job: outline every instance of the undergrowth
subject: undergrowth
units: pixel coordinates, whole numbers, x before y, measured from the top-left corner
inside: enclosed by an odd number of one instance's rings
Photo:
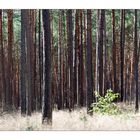
[[[94,112],[103,114],[114,115],[121,114],[121,110],[120,109],[114,101],[115,100],[119,97],[119,93],[115,93],[110,89],[108,89],[105,96],[104,97],[102,96],[97,92],[95,92],[96,102],[94,103],[92,103],[90,112]]]

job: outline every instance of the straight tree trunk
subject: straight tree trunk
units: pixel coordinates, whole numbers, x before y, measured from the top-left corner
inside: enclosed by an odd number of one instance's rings
[[[121,91],[121,102],[123,102],[124,92],[124,54],[125,40],[125,10],[121,10],[121,25],[120,40],[120,74],[121,88],[120,87]]]
[[[67,35],[68,39],[67,37],[68,49],[68,56],[69,70],[69,79],[70,77],[69,82],[69,89],[70,87],[69,94],[69,110],[71,111],[74,107],[74,101],[73,86],[73,27],[72,14],[72,10],[68,10],[67,13],[68,23],[67,27],[68,25],[68,37]]]
[[[26,78],[27,76],[26,80],[27,78],[27,115],[29,115],[30,117],[32,110],[32,102],[31,98],[32,96],[33,88],[32,86],[33,84],[32,73],[33,75],[32,70],[32,50],[31,48],[33,45],[32,30],[30,24],[30,10],[26,10],[24,11],[26,16],[24,20],[26,25],[25,24],[26,30],[25,32],[26,34],[27,51],[27,62],[26,60],[27,64],[26,62],[27,73]]]
[[[43,111],[42,117],[42,121],[43,123],[47,122],[45,123],[50,124],[52,123],[52,104],[51,83],[51,36],[50,19],[50,14],[49,10],[43,10],[42,13],[43,20],[44,34],[44,71],[43,88],[43,106],[42,111]]]
[[[69,50],[68,45],[67,41],[68,43],[68,15],[66,10],[66,51],[65,55],[66,59],[66,67],[65,67],[66,69],[65,76],[66,77],[65,81],[66,79],[65,84],[65,88],[66,86],[65,93],[65,102],[67,110],[69,107],[69,102],[70,90],[70,86],[69,82],[70,84],[69,79],[70,79],[69,76],[69,64],[68,55],[69,51],[67,50]]]
[[[80,106],[84,106],[84,95],[83,86],[84,82],[83,84],[84,81],[83,74],[84,71],[82,70],[84,69],[83,64],[83,24],[82,23],[83,19],[82,21],[83,17],[83,12],[82,11],[84,10],[80,10],[80,39],[79,54],[79,94],[80,98],[79,103],[80,101]]]
[[[39,99],[38,97],[39,101],[38,99],[39,105],[39,109],[41,109],[42,99],[42,78],[43,80],[42,72],[43,74],[42,65],[42,61],[43,63],[42,57],[42,53],[43,55],[42,50],[41,35],[41,10],[39,10],[39,11],[38,15],[39,13],[38,18],[38,41],[39,45],[38,43],[39,47],[38,45],[39,49],[39,53],[38,51],[39,55]]]
[[[135,101],[135,112],[138,112],[139,108],[138,97],[139,97],[138,84],[138,65],[139,59],[138,61],[139,56],[137,55],[139,55],[138,48],[137,33],[137,10],[135,10],[135,21],[134,36],[134,56],[135,54],[134,60],[135,58],[134,63],[134,72],[135,86],[135,96],[136,94]]]
[[[117,87],[116,73],[116,42],[115,29],[115,10],[112,10],[112,31],[113,45],[112,53],[113,57],[112,55],[113,59],[112,58],[113,63],[113,89],[115,93],[117,92],[117,88],[116,85]]]
[[[77,52],[78,49],[79,43],[80,45],[79,40],[79,12],[80,11],[76,10],[75,17],[75,41],[74,56],[74,80],[73,85],[74,83],[74,92],[73,90],[74,94],[74,103],[77,104],[78,96],[79,98],[78,93],[78,87],[77,80],[78,82],[77,69],[78,69],[77,62],[77,54],[78,50]]]
[[[87,40],[86,55],[86,66],[87,72],[86,70],[87,74],[87,112],[89,115],[89,110],[91,109],[91,105],[93,102],[93,77],[92,73],[93,75],[92,66],[92,40],[91,36],[92,32],[91,28],[92,26],[91,18],[92,14],[91,10],[87,10]]]
[[[64,81],[64,87],[63,85],[64,89],[64,102],[65,108],[68,108],[68,100],[67,96],[68,98],[67,94],[68,96],[67,92],[68,94],[67,83],[68,83],[67,80],[67,21],[66,12],[64,12],[64,20],[63,18],[64,22],[64,28],[63,32],[64,36],[64,52],[63,53],[64,57],[63,61],[64,59],[64,71],[63,75]]]
[[[35,69],[36,71],[35,66],[35,47],[34,43],[35,45],[34,40],[35,40],[34,37],[35,32],[34,21],[34,10],[32,9],[33,10],[29,10],[29,19],[30,29],[31,33],[30,31],[31,37],[30,35],[31,43],[30,49],[31,55],[30,53],[31,65],[31,72],[30,74],[32,83],[31,84],[32,93],[31,94],[31,110],[32,112],[35,111],[36,105],[36,98],[35,83]]]
[[[62,52],[61,54],[62,48],[62,12],[60,9],[59,14],[59,24],[58,28],[59,26],[58,31],[58,80],[59,78],[58,83],[59,81],[58,88],[59,88],[58,91],[58,110],[62,109],[62,86],[61,88],[62,84],[62,73],[61,64],[62,66],[61,62],[62,64],[61,58]]]
[[[101,10],[100,15],[99,31],[99,39],[98,46],[99,44],[98,51],[99,56],[98,59],[98,63],[99,77],[99,92],[102,97],[103,93],[103,36],[104,26],[105,14],[105,10]]]
[[[83,86],[84,90],[84,106],[86,106],[87,96],[87,88],[86,75],[86,64],[85,66],[86,62],[86,47],[87,43],[86,45],[87,40],[86,42],[87,38],[87,24],[86,11],[84,11],[84,51],[83,49],[84,53],[84,58],[83,56],[84,62],[83,61],[84,65],[83,63],[84,67],[84,77],[83,75],[84,80],[83,80],[85,84],[83,85],[84,87]]]
[[[25,10],[21,10],[21,41],[20,56],[20,98],[21,104],[20,102],[21,106],[21,114],[26,114],[26,75],[25,77],[26,73],[26,68],[25,70],[26,66],[26,55],[25,48],[26,50],[25,41],[25,27],[26,29],[25,24],[26,26],[25,21],[25,17],[27,16]]]
[[[13,10],[9,10],[7,11],[8,21],[8,63],[7,78],[7,87],[6,85],[7,90],[6,101],[7,105],[7,109],[10,109],[11,111],[12,107],[12,94],[13,96],[12,89],[12,79],[13,81],[12,77],[13,79],[12,74],[13,76],[12,70],[12,66],[13,60],[12,56],[13,40]]]
[[[4,65],[5,61],[4,58],[5,60],[3,45],[3,34],[2,25],[3,27],[2,19],[3,15],[2,17],[3,13],[3,12],[4,11],[0,10],[0,48],[1,52],[0,50],[1,54],[0,53],[1,57],[1,62],[0,60],[1,65],[2,79],[2,111],[4,111],[5,107],[5,100],[6,96],[5,98],[6,92],[6,86],[5,71],[5,66]]]
[[[99,20],[100,14],[100,10],[97,10],[96,23],[96,62],[95,75],[95,89],[98,93],[99,91],[99,71],[98,66],[99,60],[98,62],[99,58],[98,60],[99,56],[98,47],[99,47],[98,42],[99,44]]]
[[[37,10],[34,10],[33,14],[34,18],[34,23],[33,21],[34,25],[33,27],[35,28],[33,28],[34,34],[34,84],[35,88],[34,86],[35,98],[35,102],[34,100],[35,104],[35,107],[34,108],[36,112],[38,108],[38,94],[39,96],[38,87],[38,66],[37,68],[38,63],[37,54],[38,50],[37,45],[37,21],[36,23],[37,17],[36,19],[37,15]]]
[[[104,97],[107,89],[106,81],[107,79],[107,65],[108,61],[107,56],[107,43],[106,39],[107,41],[106,28],[106,21],[105,10],[104,13],[104,17],[103,32],[103,95]]]

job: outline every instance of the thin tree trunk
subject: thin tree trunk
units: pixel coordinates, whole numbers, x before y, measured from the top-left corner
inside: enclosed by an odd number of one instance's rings
[[[2,111],[4,111],[5,107],[5,100],[6,96],[5,98],[6,92],[6,85],[5,72],[5,68],[4,63],[5,65],[5,59],[3,45],[3,34],[2,25],[3,27],[2,18],[3,12],[4,11],[0,10],[0,43],[1,57],[1,64],[2,78]]]
[[[134,61],[134,72],[135,86],[135,93],[136,97],[135,100],[136,98],[135,103],[135,112],[138,112],[139,109],[138,96],[139,98],[138,94],[139,96],[138,85],[138,65],[139,59],[138,61],[139,55],[138,57],[139,54],[138,49],[138,45],[137,41],[138,43],[137,38],[137,10],[135,10],[135,21],[134,36],[134,56],[135,54]]]
[[[115,10],[112,10],[112,33],[113,43],[113,47],[112,51],[113,51],[112,55],[113,59],[112,58],[113,64],[113,89],[115,93],[117,92],[117,88],[116,85],[117,87],[116,82],[117,84],[116,75],[116,42],[115,29]]]
[[[98,63],[99,77],[99,91],[100,95],[103,95],[103,34],[104,28],[103,30],[104,26],[105,12],[105,10],[101,10],[100,17],[99,32],[99,41],[98,46],[99,44],[98,51],[99,56],[98,59]]]
[[[20,102],[21,106],[21,114],[26,114],[26,81],[25,76],[26,78],[25,74],[26,76],[26,68],[25,70],[26,64],[26,59],[25,44],[25,29],[26,27],[25,22],[24,20],[27,15],[26,14],[25,10],[21,10],[21,41],[20,56],[20,98],[21,104]]]
[[[99,58],[98,60],[99,54],[98,50],[99,44],[98,46],[99,40],[99,20],[100,14],[100,10],[97,10],[96,23],[96,27],[97,25],[96,30],[96,66],[95,75],[96,73],[95,80],[95,89],[98,93],[99,91],[99,71],[98,66],[99,60],[98,62]]]
[[[104,17],[103,32],[103,95],[104,97],[107,89],[106,81],[107,79],[107,61],[108,63],[107,54],[107,46],[106,39],[107,41],[106,30],[106,21],[105,10],[104,13]]]
[[[78,79],[77,74],[77,68],[78,70],[77,66],[78,68],[77,63],[77,51],[78,53],[77,49],[78,51],[79,41],[79,14],[78,10],[76,10],[75,19],[75,41],[74,56],[74,100],[75,104],[77,104],[78,96],[79,98],[78,93],[78,87],[77,83]]]
[[[62,46],[62,17],[61,13],[62,15],[61,11],[62,12],[60,9],[59,14],[59,24],[58,28],[59,26],[58,30],[59,34],[58,32],[58,77],[59,81],[58,79],[59,82],[58,89],[59,87],[58,92],[58,110],[62,109],[62,86],[61,88],[62,84],[62,75],[61,77],[62,73],[61,64],[62,66],[61,62],[62,64],[61,58],[62,52],[61,54]]]
[[[121,88],[121,103],[123,101],[124,91],[124,54],[125,40],[125,10],[121,10],[121,25],[120,40],[120,74]]]
[[[42,70],[43,72],[42,67],[42,61],[43,63],[42,58],[42,53],[43,55],[42,51],[42,47],[41,36],[41,10],[39,10],[38,21],[39,19],[38,24],[38,29],[39,27],[38,32],[38,37],[39,47],[38,45],[39,49],[39,53],[38,51],[39,55],[39,99],[38,97],[39,101],[38,99],[39,105],[39,109],[41,109],[42,99],[42,78],[43,80],[42,76],[43,78],[42,74]]]
[[[84,81],[83,76],[83,68],[84,70],[83,63],[83,23],[82,25],[83,18],[82,20],[83,16],[83,12],[82,11],[84,10],[80,10],[80,39],[79,54],[79,91],[80,99],[79,103],[80,101],[80,106],[84,106],[84,93],[83,88],[84,82],[83,79]]]
[[[13,96],[12,89],[12,82],[13,78],[12,80],[13,76],[12,78],[13,75],[12,70],[12,66],[13,60],[12,56],[13,40],[13,10],[9,10],[7,11],[8,21],[8,63],[7,78],[7,88],[6,86],[7,90],[6,101],[7,105],[7,109],[10,109],[11,111],[12,107],[12,94]]]

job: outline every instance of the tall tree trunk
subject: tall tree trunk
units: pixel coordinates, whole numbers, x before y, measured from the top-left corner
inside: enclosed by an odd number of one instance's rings
[[[66,86],[65,93],[65,100],[66,108],[69,108],[69,99],[70,91],[69,82],[70,84],[69,79],[69,68],[68,55],[68,51],[69,53],[68,48],[69,50],[68,46],[68,42],[67,44],[68,40],[68,15],[66,11],[66,51],[65,55],[66,59],[66,67],[65,67],[66,69],[65,76],[66,77],[65,81],[66,79],[65,84],[65,88]]]
[[[121,103],[123,101],[124,91],[124,54],[125,40],[125,10],[121,10],[121,25],[120,40],[120,74],[121,88]]]
[[[137,55],[139,55],[138,48],[137,33],[137,10],[135,10],[135,20],[134,35],[134,57],[135,55],[134,60],[134,73],[135,87],[135,93],[136,97],[134,98],[136,98],[135,103],[135,112],[138,112],[139,109],[138,96],[139,98],[138,94],[139,96],[138,85],[138,67],[139,59],[138,61],[139,56]]]
[[[5,59],[3,45],[3,34],[2,25],[3,27],[2,20],[3,15],[2,17],[3,13],[1,9],[0,11],[0,45],[1,55],[0,53],[1,57],[1,62],[0,60],[1,65],[2,77],[2,112],[5,108],[5,100],[6,96],[5,98],[6,92],[6,86],[5,71],[5,65],[4,67]]]
[[[115,10],[112,10],[112,31],[113,45],[112,54],[113,60],[112,58],[113,64],[113,88],[114,92],[117,92],[117,89],[116,84],[117,86],[116,81],[117,83],[116,76],[116,42],[115,29]]]
[[[84,61],[83,64],[84,62],[84,77],[83,75],[84,80],[83,80],[85,84],[83,85],[84,91],[84,106],[86,106],[87,96],[86,97],[87,93],[87,88],[86,75],[86,64],[85,66],[86,62],[86,49],[87,43],[86,45],[87,40],[86,42],[87,38],[87,22],[86,24],[87,20],[86,15],[86,11],[84,11],[84,51],[83,49],[84,53],[84,59],[83,57]]]
[[[99,44],[98,51],[99,56],[98,59],[98,63],[99,77],[99,91],[100,95],[103,95],[103,36],[104,26],[105,14],[105,10],[101,10],[100,15],[99,31],[99,39],[98,46]]]
[[[78,47],[80,43],[79,42],[79,14],[78,10],[76,10],[75,17],[75,41],[74,56],[74,83],[73,81],[74,87],[74,92],[73,90],[74,94],[74,103],[77,104],[78,96],[78,87],[77,83],[78,79],[77,74],[77,68],[78,70],[77,66],[78,68],[77,63],[77,53]]]
[[[32,53],[33,53],[31,48],[33,47],[33,41],[32,30],[30,24],[30,10],[25,10],[25,16],[26,14],[25,21],[24,19],[26,26],[25,25],[26,29],[26,32],[25,30],[26,34],[27,50],[27,59],[26,63],[27,61],[26,67],[27,65],[27,76],[26,74],[27,80],[27,116],[28,114],[30,117],[32,109],[31,106],[32,108],[32,102],[31,98],[33,94],[32,91],[33,93],[33,78],[31,77],[33,77],[32,73],[33,75],[32,70],[32,64],[33,66],[32,60],[33,56],[32,58]]]
[[[54,17],[53,10],[50,10],[50,21],[51,35],[51,47],[52,57],[51,58],[52,66],[51,66],[53,71],[52,72],[52,81],[51,79],[52,83],[50,84],[52,84],[51,88],[52,96],[52,109],[54,109],[55,101],[55,94],[57,90],[56,89],[57,85],[56,87],[56,82],[55,77],[56,79],[55,74],[55,65],[54,61],[55,57],[55,53],[54,40],[53,36],[54,26],[53,28],[54,21]]]
[[[98,63],[99,58],[98,60],[99,56],[98,47],[99,47],[98,42],[99,44],[99,20],[100,14],[100,10],[97,10],[96,23],[96,27],[97,25],[96,30],[96,62],[95,75],[95,89],[98,93],[99,91],[99,72],[98,65],[99,61]]]
[[[31,65],[31,72],[30,74],[32,83],[31,84],[32,93],[31,94],[31,110],[32,112],[36,110],[35,109],[36,105],[35,106],[36,101],[36,97],[35,84],[35,69],[36,71],[35,66],[35,51],[34,40],[34,36],[35,32],[33,31],[35,31],[34,20],[34,10],[32,9],[33,10],[29,10],[29,19],[30,29],[31,33],[30,31],[31,37],[30,35],[31,43],[30,49],[31,55],[30,53]]]
[[[38,51],[39,55],[39,99],[38,97],[39,101],[38,99],[39,105],[39,109],[41,109],[42,99],[42,78],[43,80],[42,71],[43,71],[42,68],[42,61],[43,63],[42,58],[43,55],[41,54],[43,54],[42,49],[41,34],[41,10],[39,10],[38,21],[38,39],[39,45],[38,43],[39,47],[38,45],[39,49],[39,53]]]
[[[7,11],[8,21],[8,63],[7,78],[7,88],[6,86],[7,90],[6,100],[7,106],[8,108],[6,109],[12,109],[12,94],[13,96],[12,89],[12,82],[13,78],[12,75],[13,77],[12,68],[13,60],[12,56],[13,40],[13,10],[9,10]]]
[[[52,122],[52,104],[51,83],[51,37],[50,20],[50,14],[49,10],[43,10],[42,13],[43,20],[44,34],[44,72],[43,87],[44,85],[43,90],[43,107],[42,109],[43,113],[42,122],[45,123],[45,122],[49,124],[53,123]]]
[[[79,81],[79,93],[80,99],[79,100],[80,104],[79,102],[80,106],[83,106],[84,104],[84,97],[83,84],[84,84],[83,73],[84,72],[83,69],[84,69],[83,64],[83,22],[82,24],[83,18],[83,12],[82,11],[84,10],[80,10],[80,39],[79,54],[79,79],[78,77]]]
[[[108,63],[107,58],[107,43],[106,39],[107,41],[106,30],[106,21],[105,10],[104,12],[104,16],[103,31],[103,95],[104,97],[107,89],[106,81],[107,79],[107,61]]]
[[[62,52],[62,58],[61,63],[62,61],[62,66],[61,70],[62,70],[61,78],[62,84],[61,83],[62,97],[62,108],[64,108],[64,96],[65,98],[64,91],[64,87],[65,89],[64,85],[65,73],[65,68],[64,70],[65,66],[65,62],[64,58],[65,52],[65,28],[64,30],[65,26],[65,10],[62,10],[61,14],[62,18],[62,43],[63,47]]]
[[[64,36],[64,54],[63,54],[65,59],[63,59],[64,61],[64,72],[63,76],[64,80],[64,87],[63,85],[64,89],[64,100],[65,108],[68,108],[68,101],[67,94],[68,96],[67,92],[68,94],[67,83],[67,24],[66,11],[64,14],[64,20],[63,18],[64,22],[64,28],[63,32]]]
[[[69,82],[69,89],[70,87],[69,94],[69,108],[70,112],[74,107],[74,103],[73,101],[74,101],[73,86],[73,27],[72,14],[72,10],[68,10],[67,13],[68,23],[67,27],[68,25],[68,32],[67,41],[68,45],[67,43],[68,47],[68,56],[69,70],[69,79],[70,77]]]
[[[25,27],[26,29],[25,25],[26,27],[25,20],[26,15],[27,17],[25,10],[21,10],[21,41],[20,56],[20,93],[21,109],[21,114],[26,114],[26,78],[25,80],[26,76],[25,77],[26,73],[26,68],[25,70],[26,64],[26,59],[25,44]]]
[[[62,12],[60,9],[59,14],[59,20],[58,33],[59,31],[58,36],[58,84],[59,82],[58,89],[59,87],[58,92],[58,108],[59,110],[62,109],[62,86],[61,88],[62,84],[62,73],[61,64],[62,66],[61,62],[62,64],[61,58],[62,52],[61,54],[62,50]]]
[[[91,104],[93,101],[93,77],[92,73],[93,75],[92,68],[92,40],[91,36],[92,32],[91,26],[92,27],[91,17],[92,15],[91,10],[87,10],[87,40],[86,55],[86,66],[87,72],[86,70],[87,74],[87,112],[89,115],[89,111],[91,108]]]
[[[34,18],[34,27],[33,25],[34,29],[33,27],[34,35],[34,86],[35,98],[35,102],[34,100],[35,104],[35,108],[34,106],[35,112],[38,108],[38,94],[39,96],[38,88],[39,84],[38,86],[38,65],[37,67],[38,63],[37,54],[38,50],[37,45],[37,25],[36,27],[37,23],[36,21],[37,19],[36,20],[37,14],[37,10],[34,10],[33,14]]]

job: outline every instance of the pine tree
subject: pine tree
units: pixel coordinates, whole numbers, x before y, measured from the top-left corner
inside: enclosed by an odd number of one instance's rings
[[[99,45],[98,48],[98,56],[99,54],[98,59],[98,63],[99,77],[99,91],[100,95],[103,95],[103,34],[104,28],[105,14],[105,10],[101,10],[100,12],[99,27],[99,38],[98,42],[99,40],[98,45]]]
[[[79,94],[80,98],[79,96],[79,102],[80,106],[84,106],[84,93],[83,88],[84,82],[83,75],[84,71],[83,60],[83,21],[82,23],[83,19],[83,12],[82,11],[84,10],[80,10],[80,38],[79,53],[79,79],[78,77],[79,81]]]
[[[42,45],[42,41],[41,37],[42,39],[41,28],[41,22],[42,24],[41,19],[41,11],[39,8],[38,19],[38,55],[39,59],[38,57],[39,61],[38,64],[39,62],[38,66],[39,64],[38,68],[39,66],[39,98],[38,96],[39,109],[41,109],[42,99],[42,88],[43,74],[42,66],[43,58],[42,60],[43,52]]]
[[[26,14],[25,10],[21,10],[21,41],[20,56],[20,92],[21,108],[21,112],[22,114],[26,114],[26,78],[25,80],[26,76],[24,75],[26,75],[26,71],[25,66],[26,68],[26,55],[25,48],[26,50],[25,41],[25,20]]]
[[[113,60],[112,58],[113,64],[113,74],[114,78],[113,83],[113,89],[115,93],[117,89],[116,84],[116,80],[117,82],[116,77],[116,42],[115,29],[115,10],[112,10],[112,31],[113,45],[112,54]]]
[[[27,115],[29,115],[30,116],[32,111],[32,107],[31,109],[32,104],[32,100],[31,99],[33,90],[33,86],[32,82],[33,84],[32,73],[32,67],[31,69],[32,65],[32,49],[31,49],[33,45],[32,30],[30,24],[30,10],[25,10],[24,13],[25,11],[25,15],[26,15],[24,19],[25,23],[25,30],[27,50],[27,58],[26,63],[27,61],[26,65],[27,71],[26,78],[27,76],[26,80],[27,78]]]
[[[87,39],[86,54],[86,68],[87,72],[86,70],[87,74],[87,113],[89,113],[89,111],[91,108],[91,104],[93,101],[93,77],[92,73],[93,75],[92,66],[92,41],[91,36],[92,32],[91,29],[92,25],[91,18],[92,14],[91,10],[87,10]]]
[[[62,68],[61,70],[62,66],[61,68],[62,62],[61,56],[62,54],[62,12],[60,9],[59,14],[59,19],[58,34],[58,84],[59,82],[58,86],[59,90],[58,88],[58,108],[59,110],[62,109]]]
[[[43,20],[44,34],[44,52],[45,50],[44,55],[44,73],[43,86],[44,84],[43,91],[43,105],[42,112],[43,114],[42,118],[42,122],[45,123],[45,122],[49,124],[53,123],[52,122],[52,104],[51,83],[51,40],[50,36],[51,37],[50,20],[50,14],[49,10],[43,10],[42,13]]]
[[[80,11],[76,10],[75,15],[75,41],[74,56],[74,79],[72,80],[74,80],[73,84],[74,86],[73,90],[74,94],[74,103],[77,104],[78,96],[78,86],[77,81],[78,79],[77,72],[78,67],[77,64],[78,63],[77,60],[78,62],[77,57],[78,47],[80,43],[79,42],[79,37],[80,39],[79,32],[79,12]]]
[[[12,90],[13,84],[12,86],[13,74],[12,70],[13,66],[12,63],[13,65],[13,59],[12,55],[13,49],[13,10],[9,10],[7,11],[8,21],[8,62],[7,77],[7,84],[6,89],[7,87],[6,101],[7,105],[7,109],[12,109],[12,104],[13,106],[12,102],[12,98],[13,94]]]
[[[68,24],[67,23],[68,32],[67,41],[68,45],[67,43],[68,47],[68,57],[69,71],[69,79],[70,77],[69,82],[70,89],[69,92],[69,110],[72,111],[70,110],[74,108],[74,102],[73,104],[74,99],[73,90],[73,27],[72,14],[72,10],[68,10],[67,12],[67,16]]]
[[[134,56],[135,54],[134,60],[135,58],[134,63],[134,72],[135,86],[135,93],[136,97],[135,102],[135,112],[138,112],[139,108],[138,97],[139,99],[139,94],[138,87],[139,89],[138,82],[138,68],[139,58],[138,60],[139,57],[138,46],[137,31],[137,10],[135,10],[135,17],[134,15],[135,20],[134,35]]]
[[[2,30],[3,24],[2,19],[3,15],[2,17],[3,13],[3,12],[4,11],[0,10],[0,54],[1,58],[0,62],[1,64],[1,69],[2,75],[1,73],[2,79],[1,77],[2,81],[2,111],[4,111],[5,107],[5,100],[6,96],[5,98],[6,94],[6,86],[5,71],[5,65],[4,67],[5,59],[4,53],[3,42],[3,28]]]
[[[123,101],[124,93],[124,54],[125,40],[125,10],[121,10],[121,25],[120,40],[120,74],[121,88],[120,86],[121,90],[121,103]]]

